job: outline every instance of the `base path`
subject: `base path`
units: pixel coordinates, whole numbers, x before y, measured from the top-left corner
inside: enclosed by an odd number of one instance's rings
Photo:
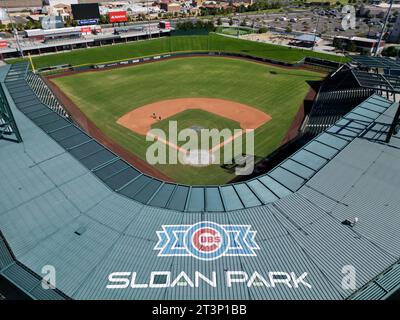
[[[141,135],[146,135],[153,124],[157,122],[159,116],[164,120],[186,110],[193,109],[200,109],[237,122],[239,123],[242,129],[255,129],[267,122],[271,120],[271,116],[253,107],[239,103],[222,99],[200,98],[186,98],[184,99],[177,99],[165,100],[145,105],[129,112],[117,120],[117,123]],[[154,112],[157,118],[152,117]]]

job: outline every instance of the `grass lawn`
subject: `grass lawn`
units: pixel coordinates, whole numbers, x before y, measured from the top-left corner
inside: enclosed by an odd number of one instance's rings
[[[237,28],[219,27],[217,30],[218,33],[222,33],[224,34],[233,36],[237,36],[238,30]],[[251,30],[243,28],[239,28],[239,35],[244,35],[253,33]]]
[[[257,156],[264,156],[278,148],[309,88],[307,81],[319,80],[323,76],[319,73],[302,70],[290,70],[242,60],[216,57],[197,57],[168,60],[111,70],[79,74],[52,79],[76,104],[91,119],[112,139],[145,160],[146,149],[151,142],[145,142],[145,137],[134,133],[116,123],[119,118],[131,110],[150,103],[167,99],[188,98],[220,98],[245,104],[259,109],[272,116],[272,120],[255,130],[255,152]],[[220,184],[230,180],[235,176],[216,165],[201,168],[179,165],[156,165],[159,169],[178,182],[189,184]],[[199,124],[200,119],[193,118],[188,124]]]
[[[183,36],[165,37],[156,39],[109,46],[91,48],[87,49],[80,49],[69,52],[32,57],[36,69],[51,66],[65,64],[69,64],[75,66],[125,60],[138,57],[155,55],[163,53],[190,51],[219,51],[243,53],[255,56],[268,58],[276,60],[294,63],[302,59],[307,56],[320,58],[335,61],[346,62],[347,58],[306,50],[256,42],[247,40],[237,39],[215,34],[211,34],[207,36]],[[21,61],[21,59],[15,59],[7,61],[11,63]]]

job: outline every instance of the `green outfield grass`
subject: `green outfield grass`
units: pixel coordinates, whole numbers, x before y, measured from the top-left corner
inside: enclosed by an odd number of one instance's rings
[[[182,36],[166,37],[150,40],[141,41],[124,44],[86,49],[80,49],[69,52],[32,57],[35,68],[40,68],[64,64],[69,64],[75,66],[125,60],[138,57],[154,55],[164,53],[190,51],[219,51],[243,53],[255,56],[267,58],[292,63],[297,62],[307,56],[336,61],[343,62],[347,61],[347,58],[306,50],[244,40],[232,38],[215,34],[211,34],[207,36]],[[11,63],[21,61],[21,58],[7,61]]]
[[[79,74],[58,78],[53,80],[102,131],[125,148],[145,159],[146,150],[150,143],[145,141],[145,137],[136,134],[116,123],[119,118],[131,110],[150,103],[167,99],[186,98],[219,98],[234,101],[255,107],[272,116],[272,120],[255,130],[255,150],[258,157],[266,156],[279,146],[310,87],[307,81],[321,80],[322,74],[303,70],[290,70],[242,60],[216,57],[196,57],[168,60],[111,70]],[[220,184],[232,180],[235,176],[216,165],[201,168],[179,165],[156,165],[159,169],[176,181],[188,184]],[[190,125],[200,125],[200,119],[205,127],[214,125],[221,119],[211,118],[207,121],[204,114],[198,118],[190,112],[182,115]]]

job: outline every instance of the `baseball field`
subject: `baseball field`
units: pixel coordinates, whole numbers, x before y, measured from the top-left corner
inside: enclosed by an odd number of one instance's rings
[[[320,80],[324,75],[309,70],[282,68],[245,60],[217,57],[192,57],[173,59],[115,69],[74,74],[50,79],[54,84],[90,119],[112,140],[140,158],[145,159],[147,148],[153,143],[146,140],[144,133],[147,128],[167,129],[170,120],[177,121],[179,130],[184,128],[221,129],[244,129],[255,128],[255,157],[264,157],[277,148],[281,143],[290,126],[310,87],[308,82]],[[215,165],[199,167],[181,164],[157,164],[156,168],[176,182],[187,184],[219,184],[228,182],[235,177],[234,173]]]

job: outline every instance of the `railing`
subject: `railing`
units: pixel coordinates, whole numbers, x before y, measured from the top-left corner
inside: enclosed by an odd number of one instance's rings
[[[38,75],[33,73],[34,72],[29,72],[26,78],[26,81],[41,102],[60,115],[68,120],[70,118],[68,113],[53,94],[52,92],[44,82],[42,78]]]

